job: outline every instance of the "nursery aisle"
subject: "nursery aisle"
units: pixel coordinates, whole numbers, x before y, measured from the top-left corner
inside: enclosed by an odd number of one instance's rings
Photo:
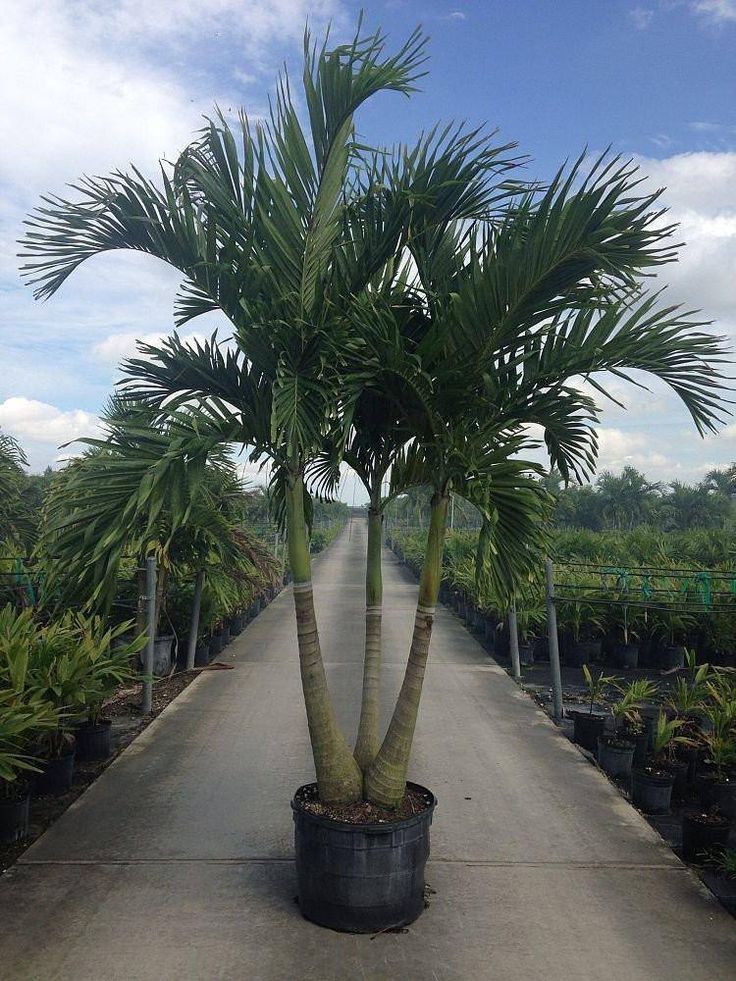
[[[184,692],[0,881],[0,975],[4,981],[161,981],[192,979],[236,981],[479,981],[611,981],[731,981],[736,973],[736,925],[636,814],[444,609],[437,617],[412,776],[438,795],[428,879],[434,892],[429,909],[406,933],[366,937],[344,936],[309,925],[298,915],[291,850],[290,793],[311,777],[305,718],[300,699],[291,597],[287,589],[227,650],[236,653],[233,671],[208,672]],[[323,650],[344,724],[355,718],[361,658],[365,525],[356,521],[314,565]],[[385,553],[386,701],[398,685],[411,631],[416,586],[389,553]]]

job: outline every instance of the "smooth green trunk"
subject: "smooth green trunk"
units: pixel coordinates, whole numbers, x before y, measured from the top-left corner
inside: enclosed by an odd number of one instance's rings
[[[361,712],[354,754],[360,768],[365,772],[373,762],[380,748],[380,689],[382,610],[382,533],[383,515],[379,508],[372,505],[369,510],[366,573],[366,596],[364,664]]]
[[[314,607],[309,547],[304,518],[303,497],[304,490],[301,477],[294,477],[290,481],[287,491],[287,530],[290,562],[294,580],[293,588],[297,628],[301,680],[320,799],[327,803],[350,802],[360,799],[362,792],[362,774],[345,739],[339,729],[329,693],[320,647]]]
[[[397,806],[405,794],[406,779],[428,656],[435,609],[441,578],[443,549],[449,498],[447,494],[438,492],[433,496],[425,557],[421,576],[418,601],[411,647],[402,685],[388,730],[378,754],[365,775],[364,786],[366,798],[375,803],[390,807]]]

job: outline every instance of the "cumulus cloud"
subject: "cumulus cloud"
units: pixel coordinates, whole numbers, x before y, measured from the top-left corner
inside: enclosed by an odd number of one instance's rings
[[[641,157],[639,161],[643,172],[648,175],[650,186],[665,188],[660,201],[669,208],[668,219],[679,223],[678,240],[684,242],[678,262],[665,268],[659,276],[662,281],[671,284],[673,297],[691,308],[702,309],[705,316],[717,320],[716,328],[733,336],[736,332],[736,293],[732,287],[736,277],[736,152],[690,152],[659,159]]]
[[[65,444],[83,437],[100,435],[101,429],[98,417],[92,413],[80,409],[62,410],[54,405],[37,400],[23,397],[11,397],[0,403],[0,429],[18,438],[26,452],[31,470],[38,471],[49,465],[56,465],[80,452],[82,446],[61,447]]]

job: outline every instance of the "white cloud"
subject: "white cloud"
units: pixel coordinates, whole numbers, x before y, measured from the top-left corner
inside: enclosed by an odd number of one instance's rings
[[[696,0],[692,5],[695,12],[703,16],[712,22],[720,24],[731,22],[736,22],[736,0]]]
[[[736,293],[732,287],[736,277],[736,152],[703,152],[680,153],[663,159],[640,157],[639,162],[652,187],[665,187],[660,202],[670,210],[666,220],[680,223],[675,240],[685,242],[677,263],[666,267],[660,273],[660,281],[671,284],[673,297],[691,308],[702,309],[705,317],[717,319],[716,329],[736,335]]]
[[[629,11],[629,16],[637,30],[645,31],[650,26],[654,16],[654,11],[650,8],[638,6]]]
[[[31,470],[38,471],[49,465],[57,464],[79,453],[81,446],[62,447],[63,445],[79,438],[100,435],[99,417],[82,409],[62,410],[51,404],[23,397],[11,397],[0,403],[0,428],[18,438],[27,454]]]

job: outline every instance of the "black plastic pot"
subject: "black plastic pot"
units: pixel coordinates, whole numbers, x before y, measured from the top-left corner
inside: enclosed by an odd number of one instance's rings
[[[646,758],[649,751],[649,736],[645,728],[640,732],[627,732],[627,736],[634,744],[634,750],[632,766],[638,768],[642,768],[645,764]]]
[[[658,667],[665,670],[684,667],[685,661],[685,647],[678,645],[670,645],[663,648],[658,652],[657,659]]]
[[[338,931],[354,933],[372,933],[406,925],[414,921],[424,909],[425,865],[430,850],[430,827],[436,800],[430,792],[416,784],[408,783],[406,787],[426,794],[431,803],[425,810],[404,820],[386,824],[354,825],[310,813],[300,801],[300,793],[311,788],[300,788],[291,804],[295,826],[295,846],[300,910],[305,919]]]
[[[667,769],[673,774],[674,780],[672,792],[672,800],[681,801],[687,796],[688,786],[688,777],[689,765],[687,761],[676,761],[668,764]]]
[[[682,819],[682,856],[684,860],[692,862],[707,861],[713,851],[727,848],[731,825],[731,821],[726,815],[715,819],[712,815],[699,812],[684,812]]]
[[[71,788],[73,778],[75,759],[75,754],[73,750],[65,756],[45,761],[40,764],[42,768],[40,772],[34,775],[33,782],[33,793],[37,796],[47,795],[54,796],[59,796],[68,792]]]
[[[16,798],[0,797],[0,844],[10,844],[28,836],[29,828],[29,811],[30,795],[26,793]]]
[[[612,659],[615,666],[624,669],[635,669],[638,667],[639,653],[639,645],[630,643],[626,644],[621,643],[614,646],[612,650]]]
[[[565,654],[565,661],[567,665],[580,667],[584,664],[589,664],[594,661],[599,660],[602,646],[600,640],[590,640],[572,643]]]
[[[599,737],[604,732],[606,721],[605,716],[583,712],[573,712],[572,716],[574,725],[573,732],[573,741],[591,753],[596,753]]]
[[[210,642],[202,640],[198,643],[195,650],[195,658],[194,662],[196,667],[204,667],[210,662]]]
[[[714,806],[716,802],[716,797],[717,775],[714,769],[705,766],[701,763],[696,774],[694,785],[695,793],[701,805],[704,809],[708,809]]]
[[[244,627],[244,618],[242,614],[238,614],[231,619],[230,628],[231,635],[239,635],[242,631]]]
[[[732,779],[723,781],[716,781],[714,791],[714,803],[722,813],[731,819],[736,819],[736,780]]]
[[[520,665],[529,666],[534,663],[534,648],[535,646],[533,642],[523,642],[519,644],[519,655]]]
[[[175,639],[173,635],[157,636],[154,643],[153,662],[153,675],[160,677],[166,676],[170,673],[172,665],[172,652],[173,644]]]
[[[222,641],[222,633],[216,632],[210,638],[209,646],[210,660],[220,654],[223,646]]]
[[[95,723],[87,722],[79,726],[76,731],[76,758],[80,760],[97,761],[109,759],[113,752],[112,731],[112,720],[104,719]]]
[[[223,650],[230,642],[231,640],[231,635],[230,630],[228,625],[224,625],[222,629],[222,646]]]
[[[597,760],[600,767],[611,777],[625,779],[630,777],[632,770],[632,765],[635,748],[634,741],[618,740],[614,741],[605,735],[599,736],[597,743]]]
[[[634,804],[647,814],[661,814],[669,812],[671,804],[672,789],[675,777],[670,773],[658,772],[651,772],[636,769],[632,771],[632,799]]]

